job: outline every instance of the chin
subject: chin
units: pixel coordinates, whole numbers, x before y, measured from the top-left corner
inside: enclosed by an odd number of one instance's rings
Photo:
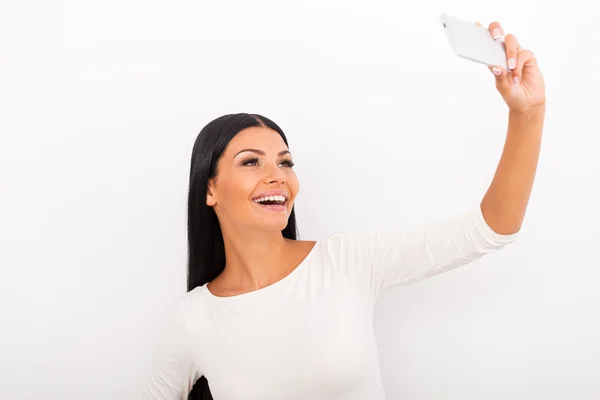
[[[285,218],[265,218],[258,223],[260,229],[265,231],[280,232],[288,225],[288,220],[289,216]]]
[[[254,203],[253,207],[256,213],[256,225],[260,230],[276,232],[281,232],[288,224],[289,218],[291,214],[291,209],[287,209],[289,205],[281,206],[276,206],[270,205],[264,206]]]

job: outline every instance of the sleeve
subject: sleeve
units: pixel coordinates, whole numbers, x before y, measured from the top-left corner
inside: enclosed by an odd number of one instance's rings
[[[182,299],[177,308],[172,314],[169,322],[155,347],[149,379],[143,392],[142,400],[186,400],[195,383],[201,376],[198,368],[185,318]]]
[[[334,264],[351,283],[377,297],[382,290],[414,283],[470,263],[489,253],[499,250],[516,240],[521,231],[508,235],[501,235],[492,230],[483,217],[481,207],[445,219],[401,231],[384,231],[334,235],[328,239],[326,247],[327,262]]]

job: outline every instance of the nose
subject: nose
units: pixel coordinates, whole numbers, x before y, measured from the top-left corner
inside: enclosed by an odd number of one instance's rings
[[[284,173],[278,165],[274,164],[269,164],[265,169],[265,177],[264,181],[269,184],[274,183],[286,183],[286,177]]]

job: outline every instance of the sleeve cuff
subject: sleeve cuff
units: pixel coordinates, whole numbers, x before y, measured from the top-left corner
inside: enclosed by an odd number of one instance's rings
[[[477,206],[472,215],[475,226],[480,235],[489,243],[493,245],[499,245],[501,246],[512,242],[516,240],[521,234],[520,230],[512,234],[500,234],[494,231],[489,225],[486,221],[484,217],[480,206]]]

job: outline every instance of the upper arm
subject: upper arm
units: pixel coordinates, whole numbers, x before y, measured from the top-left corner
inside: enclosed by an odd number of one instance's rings
[[[197,364],[194,349],[190,337],[190,333],[187,326],[182,301],[173,313],[167,326],[155,348],[149,377],[143,395],[143,400],[174,400],[187,399],[194,384],[201,376]]]
[[[384,289],[417,282],[424,279],[469,263],[490,252],[498,250],[515,240],[519,233],[508,235],[502,235],[493,231],[486,222],[479,208],[442,220],[404,230],[382,231],[357,234],[336,235],[328,241],[328,251],[330,260],[335,263],[347,278],[358,286],[376,296]]]

